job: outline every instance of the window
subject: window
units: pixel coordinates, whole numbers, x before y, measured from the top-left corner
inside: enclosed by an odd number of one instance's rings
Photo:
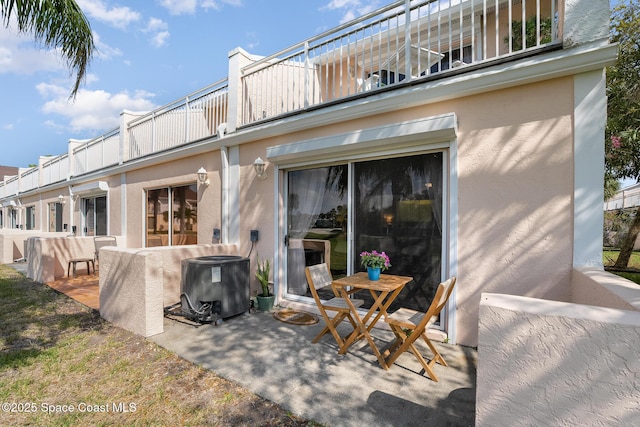
[[[63,227],[62,220],[63,222],[62,213],[63,205],[60,203],[49,203],[49,212],[48,231],[53,232],[59,232],[63,231]]]
[[[17,214],[17,210],[13,208],[10,208],[9,213],[9,227],[13,229],[18,228],[18,224],[17,220],[18,216]]]
[[[99,196],[97,197],[83,198],[82,206],[84,226],[83,227],[84,236],[94,236],[107,235],[107,200],[106,196]]]
[[[197,186],[195,183],[190,185],[147,190],[146,228],[146,247],[197,244]]]
[[[27,207],[26,208],[26,229],[29,230],[34,230],[35,228],[35,224],[36,220],[35,215],[35,207],[33,206],[29,206]]]

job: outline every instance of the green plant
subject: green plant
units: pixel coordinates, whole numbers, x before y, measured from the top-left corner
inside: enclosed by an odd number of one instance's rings
[[[378,252],[374,250],[370,252],[364,251],[360,253],[361,261],[361,265],[365,267],[380,268],[382,272],[391,266],[390,260],[388,256],[385,252]]]
[[[512,45],[512,51],[517,51],[526,48],[533,47],[538,45],[537,38],[537,17],[534,16],[525,22],[525,44],[523,47],[522,21],[512,21],[512,35],[511,39]],[[540,19],[540,45],[550,43],[552,39],[552,21],[550,17]],[[509,37],[505,36],[504,41],[507,45],[509,42]]]
[[[261,285],[262,289],[262,296],[270,296],[269,285],[270,266],[270,262],[267,258],[261,261],[258,254],[257,259],[257,267],[255,275]]]

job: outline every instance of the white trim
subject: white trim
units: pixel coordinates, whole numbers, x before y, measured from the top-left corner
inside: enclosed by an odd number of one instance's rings
[[[240,155],[238,146],[228,147],[227,154],[228,152],[228,180],[227,185],[228,197],[227,204],[228,202],[227,211],[228,217],[226,221],[228,225],[228,243],[233,243],[240,244]]]
[[[361,130],[271,147],[267,147],[267,158],[273,162],[280,163],[294,161],[301,162],[307,160],[320,161],[320,160],[372,152],[388,148],[391,144],[394,151],[409,147],[424,146],[427,139],[430,144],[448,141],[456,137],[457,121],[455,113],[450,113],[444,115],[436,116]]]
[[[448,178],[447,182],[448,186],[447,199],[447,203],[443,204],[449,209],[443,213],[443,222],[448,220],[446,229],[443,225],[443,230],[448,230],[448,235],[446,239],[449,250],[447,262],[448,269],[446,271],[448,276],[457,276],[458,258],[458,153],[457,140],[453,140],[450,145],[448,152],[449,157],[446,171],[448,171]],[[446,325],[445,330],[451,344],[457,344],[457,330],[456,326],[457,312],[457,294],[458,284],[457,282],[448,301],[446,315]]]
[[[604,69],[574,76],[574,197],[573,266],[593,266],[602,268],[602,227],[604,216],[602,205],[604,198],[603,182],[604,170],[604,143],[607,107],[606,102],[606,80]]]
[[[2,202],[2,207],[16,207],[17,205],[15,200],[10,200]]]
[[[228,151],[226,146],[220,147],[221,165],[221,222],[220,226],[221,230],[220,243],[229,243],[228,237],[229,233],[228,231],[229,227],[228,223],[229,213],[229,166]]]
[[[442,267],[443,274],[447,276],[457,276],[458,200],[458,181],[457,118],[454,112],[442,115],[361,130],[270,147],[267,148],[267,158],[274,164],[277,177],[286,169],[318,165],[324,162],[345,161],[352,167],[354,162],[364,158],[376,158],[382,155],[411,155],[422,151],[435,149],[443,150],[443,215],[442,223],[443,244],[447,245],[443,254]],[[275,231],[277,229],[273,252],[281,255],[275,258],[284,260],[284,254],[279,244],[284,225],[278,222],[280,215],[286,215],[286,197],[281,214],[279,194],[288,190],[274,179]],[[446,333],[451,343],[457,343],[456,316],[456,288],[448,302],[446,321],[441,327]],[[308,302],[301,297],[286,294],[284,289],[278,289],[278,298],[284,298],[294,307],[304,307]],[[349,223],[347,234],[347,253],[352,255],[353,224]],[[287,264],[283,261],[282,266],[278,265],[274,266],[278,279],[287,274],[279,269]],[[347,206],[352,206],[352,182],[349,181]],[[347,260],[348,274],[353,261]]]
[[[121,192],[120,190],[121,197],[120,232],[116,233],[123,236],[127,236],[127,224],[128,220],[127,215],[127,178],[126,173],[120,173],[121,181]],[[111,227],[111,216],[107,215],[109,234],[113,233],[112,232]],[[146,203],[142,211],[145,216],[143,222],[146,228],[146,208],[147,210]],[[146,235],[146,231],[142,234]]]
[[[70,194],[73,196],[85,196],[90,195],[107,193],[109,189],[108,183],[104,181],[96,181],[91,183],[76,186],[72,186]]]

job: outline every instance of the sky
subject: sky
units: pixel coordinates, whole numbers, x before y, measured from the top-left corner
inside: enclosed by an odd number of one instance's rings
[[[68,100],[76,76],[71,74],[55,51],[47,50],[35,42],[30,34],[17,34],[15,23],[10,23],[9,28],[0,27],[0,165],[23,167],[38,163],[39,156],[65,154],[70,139],[90,139],[118,127],[120,114],[123,110],[148,111],[179,99],[199,89],[226,77],[228,73],[228,53],[238,47],[257,55],[270,55],[391,2],[387,0],[151,0],[136,2],[101,0],[76,0],[90,22],[97,48],[86,78],[75,100]]]

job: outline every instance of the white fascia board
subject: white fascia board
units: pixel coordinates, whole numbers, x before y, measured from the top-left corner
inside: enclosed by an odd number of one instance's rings
[[[318,160],[324,157],[329,158],[337,155],[356,154],[362,152],[370,152],[375,149],[389,145],[391,140],[395,149],[418,145],[424,145],[426,141],[433,143],[448,141],[456,137],[457,122],[455,113],[450,113],[443,115],[397,123],[345,133],[280,145],[267,148],[267,158],[271,161],[279,163],[291,161],[304,161],[308,159]]]

